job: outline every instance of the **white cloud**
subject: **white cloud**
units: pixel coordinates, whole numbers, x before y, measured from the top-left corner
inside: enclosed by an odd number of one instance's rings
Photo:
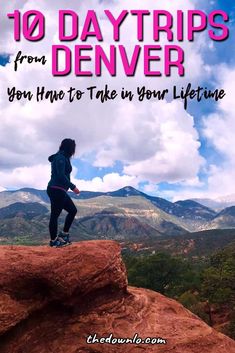
[[[48,177],[50,174],[50,167],[48,162],[48,165],[37,165],[29,167],[21,167],[13,169],[8,171],[0,172],[0,186],[1,184],[0,190],[7,189],[12,189],[17,185],[18,188],[28,187],[32,187],[40,189],[44,189],[48,182]]]
[[[168,191],[164,191],[162,196],[171,198],[175,201],[180,199],[195,198],[210,198],[215,199],[222,196],[232,194],[234,191],[235,169],[235,150],[233,146],[234,144],[235,128],[235,102],[234,98],[235,84],[235,68],[223,65],[216,67],[213,71],[218,74],[215,83],[216,86],[225,90],[226,96],[219,103],[215,112],[203,117],[203,124],[202,133],[207,142],[208,145],[217,151],[217,158],[213,158],[214,162],[210,164],[204,169],[207,174],[207,181],[204,185],[200,181],[198,185],[189,184],[179,190]],[[183,182],[180,186],[184,186]]]
[[[217,68],[217,70],[220,74],[218,78],[218,85],[224,89],[227,95],[221,100],[215,113],[211,114],[204,119],[204,135],[212,145],[216,148],[218,152],[222,153],[225,158],[235,163],[235,150],[233,147],[234,143],[235,129],[235,101],[234,97],[235,83],[235,68],[222,66]]]
[[[142,141],[140,140],[136,147],[136,154],[142,146],[152,146],[153,148],[150,154],[144,158],[138,159],[125,167],[124,171],[129,174],[133,174],[145,180],[157,183],[167,180],[169,182],[186,182],[184,181],[195,179],[200,169],[205,163],[204,159],[200,156],[199,149],[200,146],[199,137],[195,128],[193,118],[184,111],[181,104],[175,101],[170,103],[163,102],[157,106],[153,104],[148,116],[147,120],[152,126],[152,132],[151,137],[143,134]],[[135,123],[133,123],[133,131],[135,128]]]
[[[220,73],[217,78],[218,86],[222,87],[226,93],[225,99],[221,100],[216,112],[204,118],[204,127],[203,132],[208,141],[217,151],[219,156],[218,159],[218,164],[210,166],[208,182],[208,192],[217,196],[219,196],[232,193],[234,189],[235,165],[235,151],[234,147],[235,125],[235,102],[234,98],[235,84],[235,68],[229,67],[221,66],[216,69]]]
[[[157,185],[153,183],[149,183],[145,185],[144,184],[143,191],[143,192],[152,194],[157,194],[159,191],[158,185]]]
[[[79,190],[90,191],[98,191],[103,192],[114,191],[123,187],[128,186],[138,187],[138,183],[139,181],[136,177],[127,175],[120,175],[117,173],[109,173],[102,177],[103,178],[97,177],[93,178],[92,180],[88,180],[74,179],[74,181],[79,189]]]
[[[39,189],[45,189],[50,178],[50,164],[46,165],[37,165],[29,167],[22,167],[16,168],[11,171],[5,172],[0,172],[0,183],[1,181],[0,191],[15,188],[16,184],[18,188],[31,187]],[[76,174],[76,167],[73,171],[73,176],[71,179],[77,186],[81,191],[99,191],[103,192],[112,191],[119,189],[127,185],[138,187],[139,180],[136,177],[127,175],[121,175],[117,173],[111,173],[107,174],[102,177],[96,177],[90,180],[75,179],[74,175]]]

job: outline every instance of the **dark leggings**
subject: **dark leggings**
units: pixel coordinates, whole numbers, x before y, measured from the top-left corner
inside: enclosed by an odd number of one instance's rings
[[[49,230],[51,238],[51,240],[53,240],[57,237],[58,223],[58,219],[63,209],[67,211],[68,213],[66,217],[64,226],[63,230],[64,232],[68,232],[77,212],[77,210],[73,202],[69,196],[65,191],[59,189],[55,189],[48,187],[47,189],[47,193],[50,199],[51,203],[51,213],[49,225]]]

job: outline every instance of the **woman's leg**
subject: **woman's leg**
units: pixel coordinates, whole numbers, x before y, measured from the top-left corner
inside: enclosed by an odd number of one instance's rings
[[[64,202],[63,209],[67,211],[68,213],[66,217],[63,231],[66,233],[68,233],[74,219],[77,212],[77,209],[72,200],[67,193]]]
[[[52,203],[51,206],[51,213],[49,225],[49,229],[51,240],[53,240],[57,237],[58,225],[58,220],[60,213],[61,215],[62,207],[58,207],[56,204]]]
[[[64,202],[65,194],[66,193],[60,190],[50,189],[48,191],[48,195],[50,199],[51,203],[51,212],[49,224],[49,229],[51,240],[53,240],[57,237],[58,225],[58,219],[62,211]]]

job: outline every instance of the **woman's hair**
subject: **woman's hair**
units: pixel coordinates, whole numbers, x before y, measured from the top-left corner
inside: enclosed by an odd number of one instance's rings
[[[64,139],[61,143],[60,148],[59,146],[59,151],[64,151],[66,155],[70,158],[75,154],[76,145],[75,140],[68,138]]]

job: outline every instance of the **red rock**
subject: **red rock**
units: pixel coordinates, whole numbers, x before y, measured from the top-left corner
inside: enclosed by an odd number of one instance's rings
[[[126,271],[120,256],[120,248],[118,244],[112,241],[91,241],[79,243],[62,249],[43,247],[0,246],[0,353],[7,353],[100,353],[136,353],[140,352],[189,353],[235,353],[235,342],[226,336],[214,330],[176,301],[168,298],[156,292],[139,288],[127,287]],[[160,337],[167,340],[167,344],[145,344],[86,344],[86,337],[95,333],[100,337],[108,337],[111,333],[114,337],[132,338],[136,332],[140,338],[153,337]]]

